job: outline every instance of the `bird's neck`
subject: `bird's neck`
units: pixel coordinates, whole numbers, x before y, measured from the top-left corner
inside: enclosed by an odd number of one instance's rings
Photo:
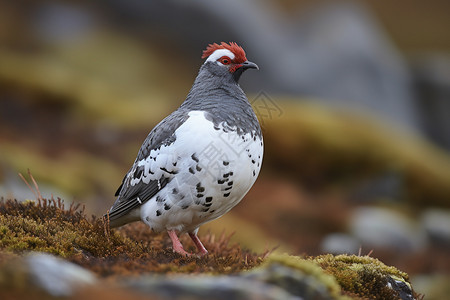
[[[237,106],[249,106],[246,96],[238,84],[234,79],[231,73],[225,70],[217,69],[221,67],[210,64],[206,64],[201,67],[198,75],[185,101],[182,105],[192,110],[212,106],[226,106],[230,105]]]
[[[186,112],[194,110],[205,111],[207,115],[216,126],[225,122],[230,127],[238,128],[238,134],[250,133],[261,137],[261,130],[256,116],[246,96],[231,74],[226,70],[217,69],[214,65],[204,64],[201,69],[186,99],[179,109]]]

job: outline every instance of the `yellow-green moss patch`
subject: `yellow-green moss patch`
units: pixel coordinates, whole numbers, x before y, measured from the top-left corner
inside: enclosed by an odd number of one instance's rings
[[[329,254],[308,259],[317,264],[328,274],[332,275],[341,287],[345,294],[369,299],[399,299],[399,292],[390,286],[390,281],[394,280],[402,282],[410,289],[409,279],[407,274],[393,267],[384,265],[381,261],[368,256],[344,255],[334,256]]]

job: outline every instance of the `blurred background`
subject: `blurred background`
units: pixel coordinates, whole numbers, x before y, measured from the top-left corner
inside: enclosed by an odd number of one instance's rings
[[[246,50],[248,59],[258,64],[261,71],[250,71],[242,77],[241,83],[262,124],[266,146],[262,172],[257,182],[241,204],[224,217],[205,226],[201,230],[235,232],[235,240],[256,251],[275,248],[292,254],[351,253],[368,254],[409,273],[418,292],[427,294],[427,299],[441,299],[449,295],[450,251],[450,1],[440,0],[399,2],[386,0],[349,1],[240,0],[220,1],[164,1],[113,0],[106,2],[78,1],[0,1],[0,196],[5,198],[30,199],[36,198],[17,175],[30,169],[45,197],[57,197],[85,204],[91,213],[101,215],[113,204],[115,192],[149,130],[184,100],[202,63],[201,52],[211,42],[235,41]]]

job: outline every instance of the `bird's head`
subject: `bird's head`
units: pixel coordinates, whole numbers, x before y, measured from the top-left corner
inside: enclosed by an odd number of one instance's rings
[[[211,63],[209,62],[216,64],[222,68],[226,69],[230,73],[231,73],[236,82],[237,82],[244,71],[248,69],[259,69],[256,64],[247,60],[245,52],[242,47],[241,47],[234,42],[227,43],[223,42],[220,45],[216,43],[212,44],[209,44],[207,48],[203,52],[202,58],[207,58],[204,64]]]

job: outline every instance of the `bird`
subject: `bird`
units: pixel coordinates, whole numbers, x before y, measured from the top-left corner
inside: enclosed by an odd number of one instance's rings
[[[224,215],[240,202],[256,181],[261,168],[263,156],[263,137],[258,119],[239,83],[240,76],[248,69],[260,69],[255,63],[247,60],[245,50],[235,42],[210,43],[202,53],[202,59],[206,59],[200,68],[197,76],[183,103],[153,128],[144,141],[133,164],[125,176],[115,195],[116,201],[103,217],[108,219],[110,228],[118,227],[136,221],[142,221],[156,233],[167,232],[172,242],[173,252],[186,256],[195,255],[185,250],[179,239],[179,235],[188,233],[198,251],[196,255],[200,257],[209,254],[197,235],[200,226]]]

